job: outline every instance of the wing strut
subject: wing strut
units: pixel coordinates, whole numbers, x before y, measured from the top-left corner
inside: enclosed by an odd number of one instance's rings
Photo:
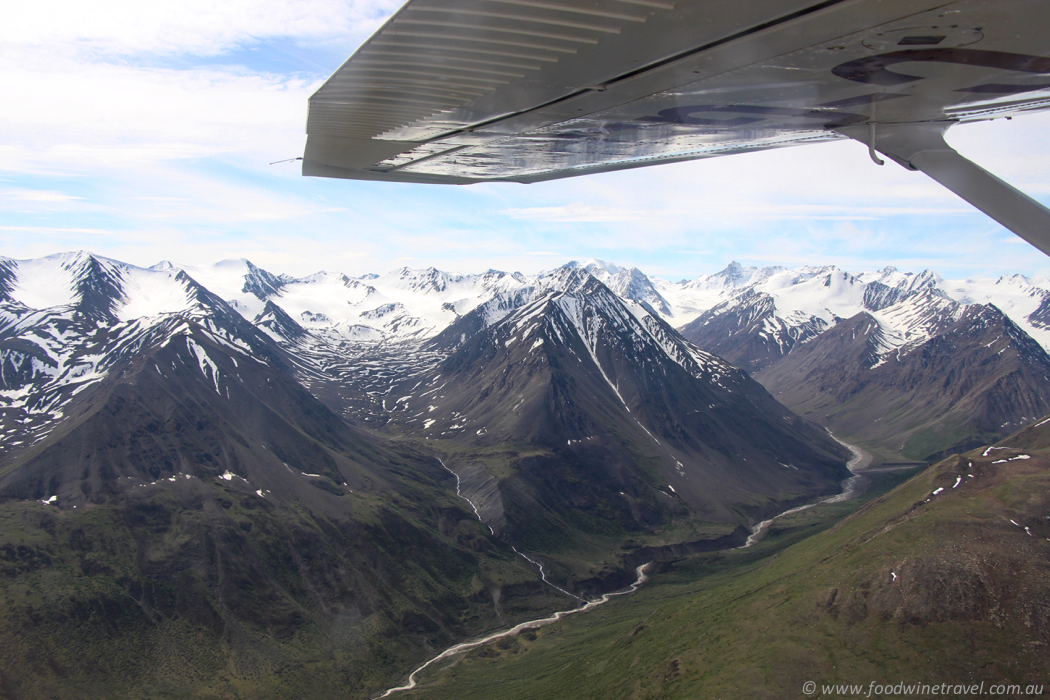
[[[943,134],[954,122],[940,121],[936,122],[862,124],[835,128],[841,133],[879,151],[909,170],[921,171],[1046,254],[1050,256],[1050,210],[1024,193],[962,156],[945,142]]]

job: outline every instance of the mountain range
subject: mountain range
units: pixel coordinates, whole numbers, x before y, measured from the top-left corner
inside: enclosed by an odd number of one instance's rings
[[[0,492],[70,505],[123,492],[124,485],[187,472],[195,461],[254,481],[241,464],[326,463],[329,491],[382,482],[372,473],[356,476],[332,466],[332,450],[355,454],[381,425],[422,439],[456,444],[451,470],[470,469],[497,504],[493,523],[515,541],[553,551],[555,542],[575,545],[567,530],[612,537],[657,529],[682,516],[728,526],[714,531],[721,538],[790,504],[837,490],[847,452],[824,433],[785,410],[745,373],[687,343],[656,312],[652,286],[638,270],[570,265],[534,277],[494,272],[474,276],[409,270],[358,279],[323,272],[297,281],[237,260],[190,272],[167,263],[144,269],[82,253],[7,263],[4,367],[9,377],[0,398],[8,402],[1,444],[9,447]],[[121,410],[98,410],[119,375],[122,387],[151,365],[148,396],[173,396],[170,407],[124,402]],[[179,403],[184,387],[160,386],[192,376],[211,392],[192,392],[208,405]],[[309,437],[337,438],[337,445],[271,444],[288,429]],[[278,378],[249,378],[249,370],[276,372],[295,400],[262,395]],[[200,427],[188,434],[185,416],[214,414],[219,437]],[[165,417],[128,436],[133,412]],[[314,402],[301,420],[291,407],[305,406],[305,390],[329,410],[322,414]],[[624,293],[636,292],[642,302],[618,295],[591,272],[598,271]],[[105,448],[80,443],[77,434],[105,440]],[[188,435],[185,444],[171,444],[171,434]],[[178,409],[185,417],[178,423],[167,416]],[[244,381],[254,382],[254,393],[241,391]],[[606,561],[594,574],[611,575]],[[299,472],[326,474],[314,466]],[[451,382],[460,392],[442,393]]]
[[[192,689],[201,696],[287,696],[347,691],[364,698],[437,646],[620,586],[632,573],[634,555],[668,558],[743,544],[751,525],[787,508],[839,490],[849,453],[824,427],[880,452],[882,459],[923,456],[1007,434],[1047,412],[1050,283],[1020,277],[948,283],[931,272],[850,274],[831,268],[744,268],[734,263],[715,275],[674,283],[599,261],[573,263],[536,275],[490,271],[476,276],[411,269],[358,277],[322,272],[301,279],[269,272],[241,259],[198,268],[164,263],[145,269],[81,252],[24,261],[0,259],[0,490],[5,578],[0,600],[0,626],[6,630],[6,658],[36,669],[22,676],[0,667],[0,690],[9,695],[85,697],[83,688],[105,697],[140,697],[150,688]],[[129,645],[144,650],[132,664],[121,650]]]
[[[208,698],[265,692],[278,697],[346,692],[365,697],[430,647],[565,604],[568,598],[537,580],[533,566],[488,532],[448,489],[449,475],[431,454],[354,427],[312,396],[296,378],[296,360],[257,327],[179,270],[146,271],[85,255],[69,255],[7,268],[0,347],[2,353],[4,446],[0,466],[3,565],[0,686],[5,697],[162,697],[189,689]]]
[[[1016,276],[990,280],[946,281],[933,272],[903,273],[890,268],[871,273],[849,273],[832,267],[746,268],[734,262],[719,273],[674,283],[600,261],[574,263],[537,275],[491,271],[475,275],[403,268],[384,275],[351,276],[322,272],[302,278],[268,272],[243,259],[194,268],[164,262],[146,270],[80,252],[27,261],[0,260],[0,293],[5,305],[3,419],[0,446],[17,452],[45,436],[76,405],[76,396],[142,348],[174,336],[188,319],[199,324],[201,332],[284,369],[332,410],[356,424],[375,428],[405,415],[386,401],[395,384],[420,380],[479,332],[495,333],[502,319],[567,288],[571,276],[593,280],[646,325],[662,324],[665,337],[676,324],[683,338],[751,373],[787,407],[890,456],[918,459],[989,440],[1020,427],[1050,409],[1044,399],[1050,386],[1050,282]],[[608,386],[608,358],[592,360]],[[429,433],[453,424],[436,420],[420,432]],[[200,371],[207,373],[208,354],[199,352]]]
[[[1026,425],[1050,410],[1050,356],[1046,351],[1050,338],[1045,317],[1050,299],[1050,284],[1016,275],[992,280],[946,281],[930,271],[910,275],[888,268],[877,273],[853,274],[830,268],[802,268],[792,271],[731,267],[725,276],[737,281],[718,303],[681,328],[683,336],[745,368],[780,400],[796,411],[891,458],[931,459],[991,442]]]
[[[533,275],[492,271],[475,275],[403,268],[383,275],[349,276],[323,273],[297,279],[265,272],[245,261],[228,261],[207,268],[185,268],[286,347],[338,381],[316,389],[335,408],[375,423],[388,421],[388,412],[342,387],[351,374],[361,375],[361,363],[390,366],[390,353],[376,349],[384,345],[408,343],[396,370],[378,370],[382,376],[412,371],[403,359],[420,357],[419,370],[434,363],[432,340],[456,324],[460,334],[472,334],[462,321],[478,308],[469,323],[485,328],[544,294],[566,269],[588,273],[624,301],[636,303],[702,349],[748,371],[783,403],[799,414],[856,441],[889,460],[921,460],[991,441],[1027,424],[1050,409],[1047,352],[1050,348],[1050,281],[1016,275],[990,279],[947,280],[930,270],[913,273],[892,269],[854,273],[827,266],[753,268],[732,263],[718,273],[675,282],[594,259]],[[867,329],[853,350],[837,347],[849,323]],[[908,367],[921,367],[927,385],[898,390],[911,383]],[[935,382],[954,377],[948,410]],[[369,391],[376,395],[390,388],[369,369]],[[898,420],[894,402],[907,393],[909,407]],[[978,324],[969,322],[975,313],[985,320]],[[837,349],[820,350],[828,342]]]

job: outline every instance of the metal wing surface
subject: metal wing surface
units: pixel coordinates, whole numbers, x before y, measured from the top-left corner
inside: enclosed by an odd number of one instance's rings
[[[1050,4],[1044,0],[809,0],[410,0],[317,91],[310,101],[303,174],[360,179],[459,184],[493,180],[526,182],[851,137],[868,141],[868,124],[954,123],[1005,116],[1050,106]]]

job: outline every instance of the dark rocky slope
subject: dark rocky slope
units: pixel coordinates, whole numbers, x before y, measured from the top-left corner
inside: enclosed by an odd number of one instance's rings
[[[836,430],[915,459],[935,459],[951,452],[969,449],[1009,433],[1050,411],[1050,357],[1038,344],[993,306],[974,305],[941,333],[917,347],[879,357],[877,351],[881,344],[879,325],[865,313],[843,322],[755,375],[780,401],[807,417],[823,423]]]
[[[21,698],[152,697],[191,693],[199,697],[272,698],[338,695],[363,698],[390,682],[433,648],[568,602],[536,579],[534,570],[486,529],[449,489],[450,475],[431,457],[349,426],[300,386],[278,347],[247,323],[216,332],[215,315],[197,321],[191,316],[170,317],[109,358],[106,377],[75,390],[33,443],[5,452],[0,468],[0,694]],[[99,335],[127,336],[100,319]],[[45,383],[47,376],[18,379]]]
[[[645,530],[666,521],[669,513],[684,508],[705,519],[741,523],[818,494],[835,492],[843,475],[846,451],[817,427],[795,416],[740,370],[684,341],[674,330],[638,305],[632,307],[584,271],[567,270],[556,286],[494,324],[478,331],[477,310],[436,338],[435,345],[456,349],[427,376],[390,392],[399,423],[430,437],[482,449],[516,445],[523,455],[493,477],[498,479],[504,517],[493,526],[509,526],[512,537],[533,537],[539,532],[586,526]]]

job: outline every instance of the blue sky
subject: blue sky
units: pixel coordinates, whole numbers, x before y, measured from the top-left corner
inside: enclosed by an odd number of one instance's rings
[[[456,187],[342,181],[300,177],[298,163],[269,163],[302,155],[307,98],[400,4],[391,0],[361,2],[241,0],[219,3],[190,0],[168,4],[102,0],[75,3],[40,1],[14,8],[0,28],[0,86],[6,99],[0,120],[0,256],[27,258],[80,248],[135,264],[149,265],[164,259],[192,265],[243,256],[273,271],[301,275],[324,269],[355,275],[407,266],[476,271],[492,268],[532,272],[575,259],[598,257],[676,279],[714,272],[733,259],[756,265],[835,264],[854,271],[892,265],[905,270],[935,269],[946,277],[1050,274],[1050,260],[921,175],[891,164],[877,168],[859,143],[841,142],[527,185],[501,183]],[[1050,113],[957,127],[947,139],[966,155],[1043,202],[1050,203]]]

